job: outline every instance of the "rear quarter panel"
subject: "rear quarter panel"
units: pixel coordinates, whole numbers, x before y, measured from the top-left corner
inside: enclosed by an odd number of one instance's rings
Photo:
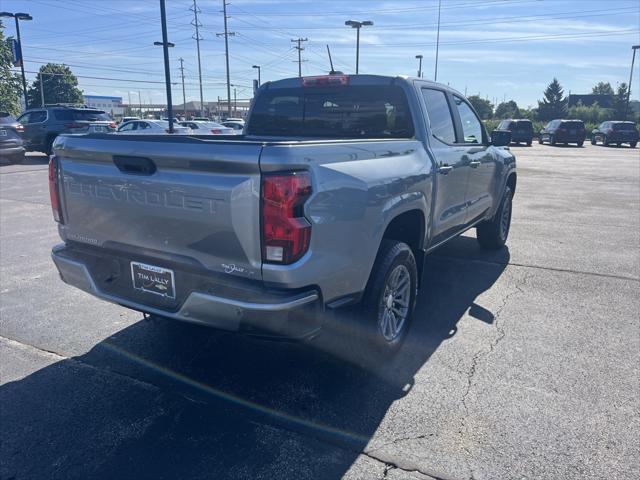
[[[432,164],[421,142],[414,140],[374,141],[355,141],[325,142],[265,146],[260,161],[262,173],[295,170],[308,170],[311,175],[313,192],[305,207],[305,215],[312,225],[310,249],[302,259],[290,266],[263,264],[263,281],[288,287],[298,287],[306,285],[317,285],[321,288],[325,303],[344,295],[364,290],[384,232],[390,221],[402,212],[417,209],[423,212],[426,225],[432,197]]]

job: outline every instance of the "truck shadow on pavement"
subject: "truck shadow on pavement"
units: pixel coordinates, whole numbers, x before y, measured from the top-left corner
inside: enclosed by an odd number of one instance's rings
[[[468,312],[479,321],[493,323],[493,313],[476,304],[476,297],[494,285],[509,261],[508,249],[488,255],[479,251],[474,238],[460,237],[429,258],[410,338],[397,358],[378,372],[363,370],[305,344],[264,342],[165,320],[142,320],[102,341],[82,356],[61,360],[0,388],[2,437],[0,478],[128,478],[145,479],[212,478],[221,479],[286,478],[339,479],[349,470],[374,434],[385,435],[377,430],[391,405],[411,390],[416,375],[442,342],[456,334],[458,321]],[[372,473],[361,478],[375,478]]]

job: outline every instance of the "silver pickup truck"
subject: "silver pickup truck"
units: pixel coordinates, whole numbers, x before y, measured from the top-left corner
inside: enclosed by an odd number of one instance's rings
[[[515,158],[507,147],[511,133],[497,130],[489,137],[473,108],[461,94],[443,85],[418,79],[364,75],[332,75],[287,79],[264,84],[255,96],[243,136],[198,136],[91,134],[58,136],[48,172],[52,207],[63,243],[53,248],[52,257],[64,281],[100,298],[144,313],[257,335],[305,338],[318,334],[330,312],[346,306],[358,312],[358,328],[349,329],[347,334],[363,338],[379,355],[396,352],[409,328],[426,254],[473,226],[481,247],[501,248],[507,239],[516,184]]]

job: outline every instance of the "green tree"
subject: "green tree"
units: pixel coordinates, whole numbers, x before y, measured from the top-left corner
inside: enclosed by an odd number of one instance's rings
[[[467,98],[482,120],[490,119],[493,115],[493,104],[488,100],[482,99],[477,95],[473,95]]]
[[[30,106],[41,104],[40,78],[42,77],[42,83],[45,104],[60,103],[83,103],[83,93],[78,87],[78,80],[73,74],[68,66],[59,64],[48,63],[48,64],[41,66],[35,80],[29,88],[27,94]]]
[[[612,109],[616,120],[624,120],[627,99],[628,93],[628,85],[624,82],[619,85],[615,94],[613,98],[613,102]]]
[[[502,102],[496,107],[495,112],[495,117],[500,119],[511,118],[519,118],[521,115],[520,110],[516,102],[512,100],[506,102]]]
[[[592,94],[603,95],[608,95],[612,96],[614,95],[614,91],[610,83],[608,82],[600,82],[592,88]]]
[[[4,26],[0,20],[0,111],[7,112],[13,115],[17,115],[20,111],[20,101],[21,83],[19,75],[12,72],[12,54],[10,46],[4,35]]]
[[[573,118],[581,120],[586,123],[597,124],[610,118],[611,112],[607,109],[600,107],[597,102],[590,106],[584,106],[581,101],[568,109],[568,116],[573,119]]]
[[[563,89],[558,80],[555,77],[552,82],[547,87],[544,92],[544,97],[542,101],[538,101],[538,119],[545,121],[564,117],[567,112],[567,103],[565,98]]]

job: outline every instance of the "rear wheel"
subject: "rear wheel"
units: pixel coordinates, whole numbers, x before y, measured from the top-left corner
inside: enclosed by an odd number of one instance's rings
[[[380,362],[390,358],[397,352],[404,341],[411,323],[417,290],[417,268],[414,255],[410,247],[405,243],[393,240],[383,240],[375,262],[361,303],[349,311],[346,319],[337,319],[334,328],[328,327],[328,350],[338,349],[337,354],[357,364],[378,368],[383,366]]]
[[[550,139],[550,143],[553,147],[554,146],[556,145],[556,141],[554,136],[550,136],[549,141]]]
[[[579,147],[582,147],[584,143],[584,141],[581,141],[577,143],[578,148]]]
[[[622,143],[618,142],[616,145],[617,147],[621,147]]]
[[[596,138],[594,135],[591,139],[591,145],[596,145],[597,141],[596,143]]]
[[[608,139],[607,136],[604,136],[603,139],[603,145],[608,147],[610,144]]]
[[[513,193],[510,187],[507,186],[504,193],[499,209],[491,220],[483,222],[476,227],[477,239],[481,247],[485,249],[498,249],[504,246],[508,237],[511,222],[512,208],[512,201]]]
[[[52,136],[47,137],[47,141],[45,147],[45,152],[48,156],[53,154],[53,144],[57,136],[56,135],[52,135]]]
[[[637,142],[631,142],[630,145],[631,148],[636,148],[637,144]]]
[[[538,141],[538,143],[542,145],[543,144],[544,144],[543,138],[542,135],[540,135]]]
[[[530,140],[525,144],[529,147],[533,146],[532,145],[532,140]]]

